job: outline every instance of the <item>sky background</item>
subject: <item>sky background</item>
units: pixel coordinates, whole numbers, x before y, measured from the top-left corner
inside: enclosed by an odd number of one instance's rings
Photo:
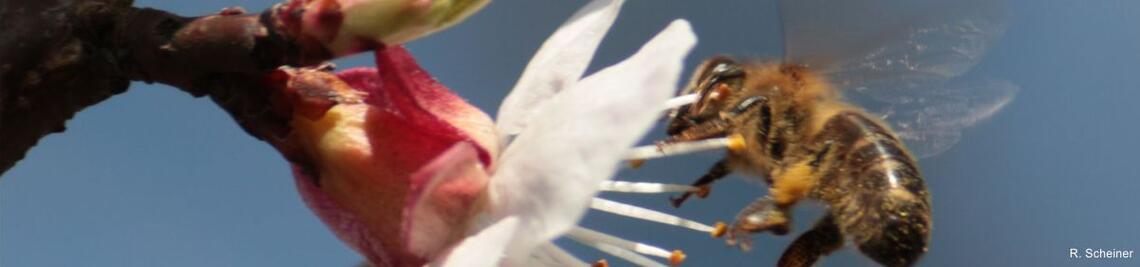
[[[351,266],[361,259],[340,243],[299,200],[286,162],[267,145],[247,136],[226,114],[207,99],[197,99],[168,86],[137,83],[127,92],[75,116],[65,133],[48,136],[0,180],[0,266]],[[934,202],[933,245],[921,263],[926,266],[1087,265],[1137,265],[1140,259],[1068,259],[1069,248],[1140,250],[1140,176],[1136,151],[1140,148],[1137,101],[1140,95],[1140,1],[1012,1],[1009,29],[970,74],[1007,79],[1022,88],[1011,104],[991,120],[965,131],[962,142],[946,153],[920,161]],[[585,1],[540,1],[498,0],[461,25],[408,45],[424,68],[474,104],[493,113],[543,39]],[[781,55],[778,16],[771,1],[733,1],[629,0],[590,69],[612,64],[629,55],[675,17],[690,20],[700,40],[688,60],[689,70],[703,58],[722,53],[769,59]],[[631,239],[685,250],[691,256],[685,266],[770,266],[794,237],[821,214],[818,204],[799,207],[793,234],[782,237],[757,235],[755,251],[744,254],[700,233],[591,212],[582,224]],[[763,185],[735,177],[719,183],[709,199],[691,201],[678,211],[668,207],[665,195],[614,197],[707,222],[731,219],[740,208],[764,193]],[[719,154],[706,153],[649,162],[641,170],[621,172],[619,178],[687,183],[702,174]],[[207,14],[235,4],[257,12],[275,1],[177,1],[137,0],[136,5],[165,9],[184,15]],[[848,247],[822,262],[827,266],[871,265],[871,261]],[[343,67],[372,64],[367,55],[337,61]],[[603,256],[572,244],[569,249],[589,261]],[[660,129],[648,138],[660,138]],[[616,266],[625,264],[608,256]]]

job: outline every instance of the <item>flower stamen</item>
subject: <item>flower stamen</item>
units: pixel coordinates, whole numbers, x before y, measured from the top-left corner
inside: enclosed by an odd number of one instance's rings
[[[702,191],[707,191],[699,187],[688,185],[639,182],[609,181],[605,181],[600,183],[599,187],[601,191],[611,192],[632,193],[683,193],[685,192],[698,193]]]
[[[658,144],[635,147],[625,156],[627,160],[634,161],[664,157],[719,149],[727,149],[731,151],[738,151],[744,148],[745,144],[743,137],[739,135],[732,135],[727,137],[706,139],[691,141]]]
[[[702,232],[713,233],[716,229],[715,227],[661,212],[640,207],[595,197],[591,203],[590,208],[601,211],[624,216],[658,223],[676,226]]]
[[[659,263],[642,255],[654,256],[666,259],[670,259],[675,258],[674,253],[654,246],[635,242],[623,239],[603,233],[580,227],[574,227],[566,236],[573,240],[619,258],[641,266],[655,266],[665,267],[665,265]]]
[[[707,198],[711,191],[711,186],[707,184],[706,185],[702,185],[698,187],[697,186],[697,191],[694,193],[700,198]]]
[[[694,93],[695,94],[691,94],[675,97],[666,101],[665,104],[667,109],[672,109],[677,108],[684,105],[690,104],[698,100],[699,95]]]

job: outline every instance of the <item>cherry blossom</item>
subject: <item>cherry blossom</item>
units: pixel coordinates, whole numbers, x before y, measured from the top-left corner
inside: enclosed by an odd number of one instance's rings
[[[676,89],[684,57],[697,41],[686,20],[676,20],[627,59],[589,75],[583,75],[597,47],[619,13],[623,1],[596,0],[581,9],[544,43],[504,102],[496,122],[430,77],[402,47],[388,47],[376,51],[376,68],[358,68],[340,72],[331,86],[345,88],[340,101],[322,113],[297,109],[291,139],[303,156],[294,167],[297,186],[307,204],[339,237],[376,266],[556,266],[585,264],[551,243],[562,235],[640,265],[662,265],[642,255],[662,257],[673,263],[681,261],[684,254],[630,241],[577,226],[579,220],[590,208],[712,233],[717,228],[657,212],[595,197],[600,190],[628,192],[664,192],[697,190],[688,186],[608,181],[627,159],[631,149],[657,121]]]

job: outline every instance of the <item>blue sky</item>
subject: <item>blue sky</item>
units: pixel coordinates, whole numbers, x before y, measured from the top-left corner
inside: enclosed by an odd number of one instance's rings
[[[137,83],[127,92],[81,113],[68,123],[68,132],[49,136],[0,181],[0,266],[351,266],[361,259],[333,237],[298,199],[286,162],[268,146],[246,135],[230,118],[206,99],[197,99],[167,86]],[[1023,88],[1011,104],[989,121],[965,131],[962,142],[946,153],[920,161],[934,200],[934,243],[922,263],[927,266],[996,265],[1136,265],[1138,260],[1068,260],[1068,248],[1140,249],[1140,215],[1135,212],[1140,186],[1136,152],[1140,147],[1137,101],[1140,97],[1140,16],[1140,3],[1132,1],[1012,1],[1008,30],[971,74],[1007,79]],[[492,113],[542,40],[580,5],[581,1],[534,1],[500,0],[458,27],[408,45],[427,70],[473,103]],[[618,62],[674,18],[689,18],[700,39],[689,65],[716,54],[769,58],[781,55],[778,15],[769,1],[664,1],[630,0],[602,47],[592,69]],[[782,237],[757,236],[756,250],[744,254],[704,235],[592,212],[582,224],[633,239],[684,249],[691,256],[687,266],[763,266],[772,264],[794,235]],[[718,184],[711,198],[691,202],[676,212],[703,221],[729,220],[741,207],[764,193],[763,186],[737,177]],[[621,172],[618,177],[685,183],[699,176],[718,156],[715,152],[648,162],[641,170]],[[157,7],[185,15],[202,14],[237,5],[260,11],[274,1],[174,1],[138,0],[136,5]],[[825,260],[824,265],[870,265],[870,261],[848,248]],[[796,211],[796,230],[806,229],[821,212],[818,205],[807,204]],[[666,196],[616,196],[617,198],[668,211]],[[367,55],[337,61],[343,67],[371,64]],[[572,251],[590,260],[602,255],[572,245]]]

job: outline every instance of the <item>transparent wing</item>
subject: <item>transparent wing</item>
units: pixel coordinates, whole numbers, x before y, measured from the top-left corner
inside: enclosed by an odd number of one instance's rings
[[[986,119],[997,113],[1012,100],[1018,89],[1016,85],[1004,80],[974,80],[966,82],[953,81],[936,90],[922,90],[889,104],[868,110],[882,115],[885,120],[891,122],[895,131],[915,156],[921,158],[935,155],[947,150],[960,139],[960,130]]]
[[[961,130],[994,114],[1013,98],[1017,87],[1007,82],[964,78],[960,77],[980,60],[991,43],[1004,33],[1003,1],[981,0],[868,0],[846,1],[811,0],[785,0],[780,2],[785,42],[785,62],[806,65],[826,75],[830,81],[842,89],[847,98],[873,111],[878,111],[898,132],[917,157],[930,156],[946,150],[959,140]]]

